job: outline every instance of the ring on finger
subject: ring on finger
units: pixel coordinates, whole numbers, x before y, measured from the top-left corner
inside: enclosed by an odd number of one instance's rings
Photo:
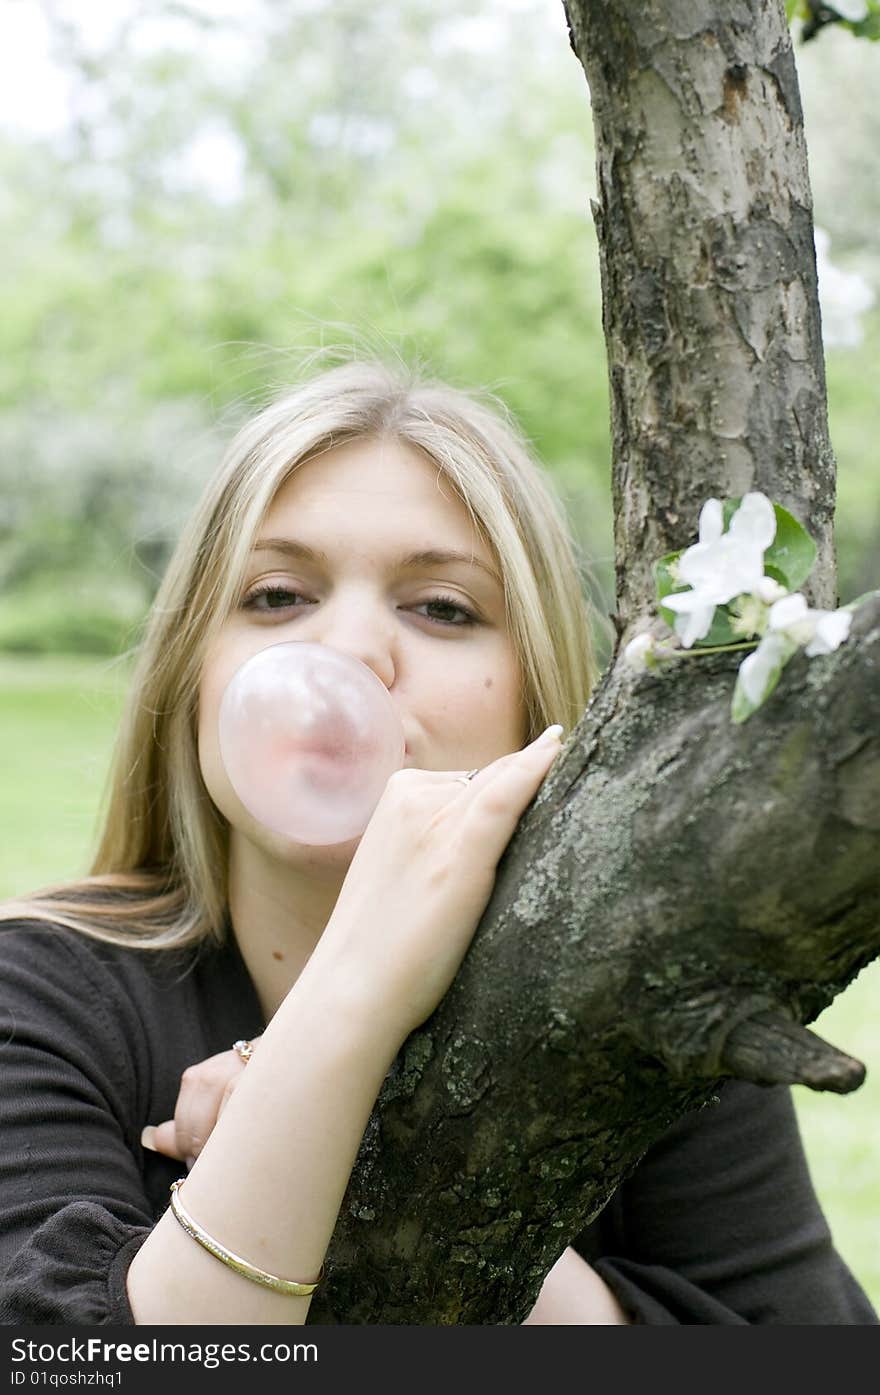
[[[232,1044],[232,1048],[245,1065],[252,1057],[254,1050],[254,1045],[251,1040],[239,1039]]]
[[[467,784],[479,773],[479,767],[471,770],[464,775],[454,777],[456,781]]]

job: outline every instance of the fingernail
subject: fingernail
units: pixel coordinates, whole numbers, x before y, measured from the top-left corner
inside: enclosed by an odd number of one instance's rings
[[[561,739],[564,729],[561,724],[555,724],[548,727],[541,735],[538,740],[542,742],[549,742],[553,740]]]
[[[154,1140],[156,1132],[155,1126],[146,1126],[143,1130],[141,1136],[141,1146],[152,1151],[157,1151]]]

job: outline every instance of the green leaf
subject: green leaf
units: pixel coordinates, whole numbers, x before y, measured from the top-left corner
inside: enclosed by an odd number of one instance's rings
[[[771,574],[791,591],[798,591],[814,567],[817,554],[816,544],[798,520],[778,504],[774,504],[777,526],[776,536],[764,555],[765,571],[772,567]]]
[[[722,510],[723,532],[728,532],[732,518],[740,506],[742,500],[742,496],[722,499]]]
[[[765,702],[777,685],[783,669],[800,647],[796,642],[778,633],[774,638],[776,642],[775,651],[767,663],[762,693],[759,699],[756,703],[747,695],[738,672],[731,703],[731,714],[734,724],[740,724],[747,720]],[[764,656],[769,651],[765,647]]]
[[[869,0],[870,13],[861,21],[847,25],[851,32],[857,37],[864,38],[876,41],[880,38],[880,5],[876,5],[876,0]]]
[[[776,535],[764,555],[764,571],[792,592],[798,590],[809,575],[815,563],[817,552],[816,545],[801,523],[778,503],[773,505],[776,521]],[[723,527],[725,532],[729,530],[731,521],[742,501],[741,496],[723,500]]]
[[[715,611],[712,623],[708,632],[702,639],[695,641],[694,649],[703,647],[718,646],[742,642],[742,635],[737,633],[733,628],[733,617],[727,606],[717,606]]]
[[[765,574],[769,576],[787,589],[791,589],[788,585],[786,575],[777,567],[767,563],[765,553]]]

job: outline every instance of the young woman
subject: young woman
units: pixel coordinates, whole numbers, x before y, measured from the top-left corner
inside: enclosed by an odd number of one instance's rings
[[[588,607],[563,509],[501,405],[370,361],[323,371],[271,406],[240,432],[182,537],[151,612],[117,746],[104,831],[89,878],[7,905],[0,936],[4,1086],[0,1108],[0,1312],[5,1323],[305,1323],[359,1143],[381,1084],[406,1036],[438,1005],[454,976],[489,898],[498,860],[586,700],[594,676]],[[730,1085],[720,1107],[678,1124],[550,1272],[528,1321],[552,1323],[871,1322],[877,1319],[835,1252],[808,1179],[787,1091]],[[243,660],[285,639],[315,642],[350,654],[372,669],[392,697],[406,737],[405,767],[390,778],[362,837],[326,848],[298,844],[264,828],[239,801],[219,756],[218,709],[227,683]],[[260,1038],[246,1067],[231,1043]]]

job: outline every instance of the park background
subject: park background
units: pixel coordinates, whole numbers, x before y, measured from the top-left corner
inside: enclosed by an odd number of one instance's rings
[[[591,563],[590,586],[601,613],[612,608],[612,558],[607,391],[596,243],[590,208],[594,177],[589,95],[557,0],[274,0],[111,1],[5,0],[0,48],[0,214],[6,282],[0,326],[0,895],[11,895],[87,871],[131,649],[183,520],[236,424],[332,345],[395,354],[461,386],[486,386],[510,405],[557,484]],[[880,347],[880,147],[875,136],[880,47],[833,27],[797,50],[817,223],[830,239],[820,271],[832,441],[839,461],[837,533],[841,601],[880,584],[880,400],[875,386]],[[794,1090],[812,1173],[839,1249],[880,1308],[880,966],[872,966],[817,1021],[819,1032],[869,1065],[866,1085],[846,1099]]]

